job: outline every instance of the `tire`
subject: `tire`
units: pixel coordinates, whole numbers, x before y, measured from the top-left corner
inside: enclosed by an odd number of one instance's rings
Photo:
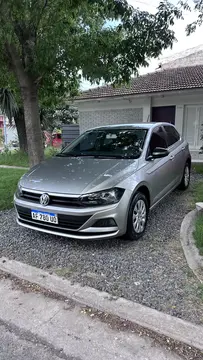
[[[137,240],[141,237],[142,237],[145,231],[148,219],[149,207],[148,202],[145,195],[141,192],[137,192],[134,197],[129,209],[128,217],[127,230],[125,236],[126,240],[130,240],[132,241]]]
[[[178,189],[182,190],[186,190],[189,186],[190,182],[190,166],[189,162],[187,162],[184,168],[183,176],[180,184],[178,187]]]

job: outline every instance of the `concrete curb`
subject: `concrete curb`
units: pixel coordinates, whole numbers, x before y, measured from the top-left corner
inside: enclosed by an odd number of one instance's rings
[[[107,293],[88,287],[83,287],[78,284],[73,285],[67,280],[48,273],[46,271],[15,261],[4,258],[0,258],[0,270],[11,274],[14,276],[38,285],[46,289],[48,289],[58,294],[62,295],[79,303],[119,317],[137,325],[141,326],[158,334],[163,335],[203,351],[203,327],[193,324],[160,312],[134,302],[126,300],[122,298],[114,299]]]
[[[200,282],[203,283],[203,258],[200,256],[193,237],[194,225],[196,217],[198,213],[198,211],[197,210],[193,210],[187,214],[183,220],[180,231],[180,238],[182,246],[188,265]]]
[[[0,168],[15,169],[19,169],[26,170],[30,169],[27,167],[13,166],[5,165],[0,165]]]

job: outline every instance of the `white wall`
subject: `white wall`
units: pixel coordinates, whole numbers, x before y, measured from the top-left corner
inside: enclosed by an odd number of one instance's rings
[[[176,93],[164,94],[149,96],[144,95],[138,96],[116,97],[112,98],[108,98],[80,101],[76,104],[78,107],[80,112],[103,110],[124,109],[143,108],[143,121],[149,122],[151,119],[151,107],[159,106],[163,106],[176,105],[176,110],[175,123],[177,128],[181,134],[183,130],[184,108],[185,105],[203,104],[203,90],[191,90],[183,92],[177,91]]]
[[[175,125],[177,129],[180,133],[182,135],[184,135],[184,118],[185,106],[190,105],[203,105],[203,89],[202,91],[196,90],[191,91],[185,92],[185,94],[181,94],[181,92],[179,92],[175,95],[171,95],[169,94],[157,96],[152,97],[152,106],[167,106],[174,105],[176,106],[175,121]]]
[[[135,114],[139,108],[143,108],[143,117],[142,121],[147,122],[151,121],[151,108],[158,106],[167,106],[174,105],[176,106],[175,119],[175,124],[178,131],[183,135],[184,129],[184,114],[186,105],[203,105],[203,89],[196,89],[192,90],[179,91],[168,93],[162,93],[151,96],[143,95],[134,95],[119,97],[109,98],[105,98],[90,100],[85,100],[77,102],[78,109],[83,114],[82,119],[84,118],[86,112],[99,112],[103,110],[113,110],[136,109]]]
[[[127,96],[129,97],[123,98],[119,97],[98,99],[77,102],[76,105],[78,108],[80,112],[91,111],[104,110],[123,109],[136,108],[140,108],[144,106],[148,106],[150,97],[148,99],[146,96],[142,98],[138,98]]]

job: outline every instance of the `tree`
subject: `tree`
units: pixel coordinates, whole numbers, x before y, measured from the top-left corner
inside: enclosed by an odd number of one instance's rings
[[[14,119],[17,131],[19,143],[20,150],[27,153],[28,151],[28,147],[26,131],[25,124],[24,111],[22,106],[21,105],[18,109],[18,112],[15,114]]]
[[[81,76],[93,82],[99,82],[101,78],[106,82],[120,83],[129,81],[132,73],[136,74],[140,66],[146,66],[149,58],[159,56],[162,50],[172,45],[175,39],[174,32],[169,28],[174,22],[173,16],[164,17],[161,8],[155,15],[135,9],[129,6],[126,0],[5,0],[0,0],[0,60],[1,68],[7,67],[14,76],[18,84],[24,110],[26,132],[27,136],[30,165],[38,164],[43,158],[43,150],[39,111],[39,98],[41,93],[49,99],[49,92],[56,93],[57,97],[61,94],[74,94],[78,89]],[[108,22],[114,20],[118,22],[114,27],[108,26]],[[179,16],[178,12],[175,16]]]

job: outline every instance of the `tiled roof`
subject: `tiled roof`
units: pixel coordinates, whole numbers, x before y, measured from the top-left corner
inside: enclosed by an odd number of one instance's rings
[[[121,87],[104,86],[95,88],[82,92],[76,99],[79,100],[110,97],[129,95],[148,94],[160,92],[173,91],[179,90],[203,88],[203,65],[195,65],[197,66],[192,66],[161,70],[142,76],[132,79],[131,83],[127,86]]]

